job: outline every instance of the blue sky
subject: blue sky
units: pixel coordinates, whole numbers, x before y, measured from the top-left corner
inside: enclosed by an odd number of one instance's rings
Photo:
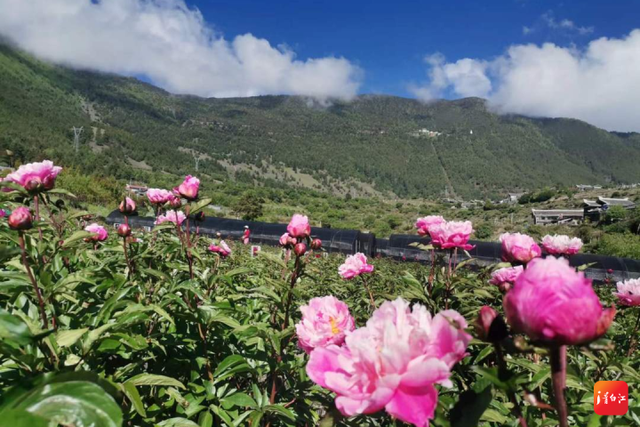
[[[294,50],[299,58],[311,58],[332,55],[343,56],[360,66],[365,74],[360,93],[383,93],[411,96],[406,84],[426,79],[423,59],[425,55],[440,52],[450,61],[467,57],[488,59],[502,54],[512,44],[552,42],[564,46],[583,46],[593,39],[601,37],[621,37],[640,25],[640,2],[636,0],[620,0],[548,1],[538,0],[462,1],[370,1],[358,0],[336,1],[275,1],[255,0],[211,1],[201,0],[187,2],[200,9],[207,21],[228,38],[247,33],[269,40],[273,45],[286,44]],[[572,21],[577,28],[593,28],[587,33],[560,28],[551,28],[546,24],[544,15],[551,16],[559,23],[566,19]],[[523,27],[530,27],[534,31],[524,35]]]
[[[273,94],[297,95],[317,99],[323,105],[336,99],[350,101],[361,93],[377,93],[414,97],[426,103],[441,98],[483,97],[495,111],[536,116],[577,118],[609,130],[640,131],[637,111],[640,95],[640,0],[597,0],[407,1],[344,0],[340,1],[276,0],[0,0],[0,35],[11,38],[24,49],[45,60],[69,66],[142,78],[172,93],[216,97],[240,97]]]

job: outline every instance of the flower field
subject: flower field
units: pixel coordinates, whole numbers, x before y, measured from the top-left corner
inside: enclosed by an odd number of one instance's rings
[[[470,268],[474,262],[455,263],[458,252],[468,250],[474,224],[432,216],[416,220],[416,233],[431,239],[420,248],[432,252],[432,264],[402,263],[355,254],[349,257],[323,254],[322,242],[313,237],[307,216],[295,214],[280,241],[281,247],[252,252],[249,229],[241,241],[212,240],[198,233],[197,224],[210,200],[199,196],[199,180],[189,176],[173,190],[150,189],[147,201],[157,213],[156,227],[149,233],[123,224],[117,230],[104,227],[88,212],[67,212],[58,199],[73,197],[54,185],[59,168],[45,162],[23,166],[1,183],[0,244],[0,426],[158,426],[169,427],[254,426],[557,426],[627,426],[640,424],[639,359],[636,352],[640,307],[640,280],[630,280],[617,286],[596,285],[564,260],[579,251],[582,242],[562,236],[547,236],[539,243],[523,234],[502,234],[503,263],[486,268]],[[627,381],[629,396],[609,403],[630,406],[626,415],[604,416],[594,414],[594,384],[601,380]],[[119,210],[130,217],[140,208],[135,201],[124,197]]]

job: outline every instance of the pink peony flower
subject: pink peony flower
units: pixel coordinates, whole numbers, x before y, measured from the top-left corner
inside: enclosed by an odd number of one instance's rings
[[[8,218],[8,224],[11,229],[16,230],[26,230],[32,228],[34,218],[30,211],[27,207],[21,206],[11,212]]]
[[[178,186],[177,189],[180,195],[186,199],[192,201],[197,199],[198,195],[200,182],[198,178],[188,175],[183,182],[183,183]]]
[[[125,214],[130,214],[135,212],[136,210],[136,204],[131,198],[127,197],[122,201],[119,206],[119,211]]]
[[[148,189],[146,193],[147,198],[149,199],[150,203],[159,205],[164,204],[171,201],[175,196],[171,191],[163,189]]]
[[[617,282],[617,291],[613,294],[619,298],[619,304],[626,306],[640,306],[640,278],[638,279],[630,279],[623,282]]]
[[[500,236],[500,240],[502,244],[502,259],[507,262],[516,263],[527,263],[533,259],[541,256],[541,250],[534,240],[534,239],[527,235],[519,233],[505,233]]]
[[[309,224],[308,217],[298,214],[294,214],[290,222],[287,227],[287,231],[291,237],[300,238],[306,237],[310,235],[311,229]]]
[[[419,235],[424,236],[429,234],[432,227],[446,222],[442,216],[433,215],[420,218],[416,221],[415,226]]]
[[[327,296],[311,299],[308,305],[304,305],[299,308],[302,313],[302,319],[296,326],[296,331],[299,347],[309,354],[313,349],[330,345],[342,345],[345,339],[346,333],[353,331],[355,328],[355,322],[349,311],[348,306],[343,302],[332,296]]]
[[[362,274],[366,273],[370,273],[374,271],[374,266],[367,264],[367,259],[365,255],[361,253],[357,253],[347,257],[344,264],[340,265],[338,269],[339,274],[345,279],[349,280]]]
[[[92,223],[84,228],[85,231],[89,232],[94,234],[90,239],[96,242],[101,241],[105,241],[108,237],[108,233],[105,227],[101,226],[96,223]]]
[[[429,231],[433,244],[445,249],[455,248],[457,247],[466,250],[471,250],[474,246],[467,243],[473,231],[472,224],[470,221],[459,222],[455,221],[448,221],[432,226]]]
[[[504,297],[504,308],[508,320],[514,330],[526,334],[533,340],[558,345],[577,345],[587,343],[603,335],[609,327],[615,314],[615,308],[603,309],[601,304],[592,287],[591,280],[585,278],[584,273],[575,271],[569,264],[567,260],[562,258],[547,257],[533,260],[518,278],[514,286]]]
[[[582,239],[576,238],[571,238],[565,235],[545,235],[542,241],[543,248],[550,254],[555,255],[573,255],[579,252],[583,245]]]
[[[49,160],[46,160],[38,163],[31,163],[20,166],[17,171],[7,175],[6,180],[17,183],[30,192],[37,192],[49,190],[54,188],[56,178],[62,169],[60,166],[54,166],[53,162]]]
[[[345,415],[370,414],[385,409],[391,416],[420,427],[428,426],[436,408],[438,393],[434,385],[451,386],[450,376],[452,367],[466,355],[466,348],[472,337],[463,330],[468,326],[465,320],[457,311],[447,310],[432,317],[423,305],[415,304],[411,310],[407,302],[399,298],[392,302],[388,301],[375,311],[365,326],[347,334],[343,347],[335,345],[315,348],[311,353],[307,368],[308,375],[315,383],[336,393],[335,406]]]
[[[212,252],[217,253],[223,258],[227,257],[231,254],[231,250],[224,240],[220,240],[219,244],[217,245],[214,243],[211,244],[208,249]]]
[[[492,272],[489,282],[491,284],[499,286],[505,286],[505,284],[513,285],[518,277],[524,271],[523,266],[517,266],[515,267],[510,267],[502,268]]]
[[[186,218],[185,214],[181,211],[168,210],[164,215],[159,215],[155,221],[155,225],[159,225],[165,222],[172,222],[179,226],[183,223]]]
[[[3,209],[0,209],[0,218],[4,218],[4,217],[8,216],[7,211]]]
[[[280,237],[279,242],[279,244],[282,246],[287,246],[289,243],[290,235],[286,232]]]

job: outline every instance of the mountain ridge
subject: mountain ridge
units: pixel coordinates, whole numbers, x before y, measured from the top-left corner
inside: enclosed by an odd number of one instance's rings
[[[608,132],[580,120],[560,118],[539,118],[494,113],[483,98],[439,100],[426,104],[415,99],[367,93],[347,102],[335,100],[325,105],[301,96],[271,95],[243,98],[204,98],[192,95],[176,95],[132,77],[72,69],[46,63],[5,44],[0,44],[0,146],[13,150],[26,159],[49,157],[91,173],[153,182],[160,175],[194,173],[194,156],[201,156],[198,173],[215,181],[233,179],[261,185],[298,185],[341,194],[364,195],[396,195],[402,197],[430,197],[448,194],[465,198],[498,196],[506,191],[521,191],[552,185],[625,183],[640,182],[640,134]],[[73,151],[71,126],[84,127],[79,154]]]

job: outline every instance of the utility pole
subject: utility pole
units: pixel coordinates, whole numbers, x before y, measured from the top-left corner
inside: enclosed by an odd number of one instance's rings
[[[73,129],[74,135],[74,146],[76,154],[79,150],[80,136],[81,135],[83,131],[83,127],[77,128],[75,126],[71,129]]]

